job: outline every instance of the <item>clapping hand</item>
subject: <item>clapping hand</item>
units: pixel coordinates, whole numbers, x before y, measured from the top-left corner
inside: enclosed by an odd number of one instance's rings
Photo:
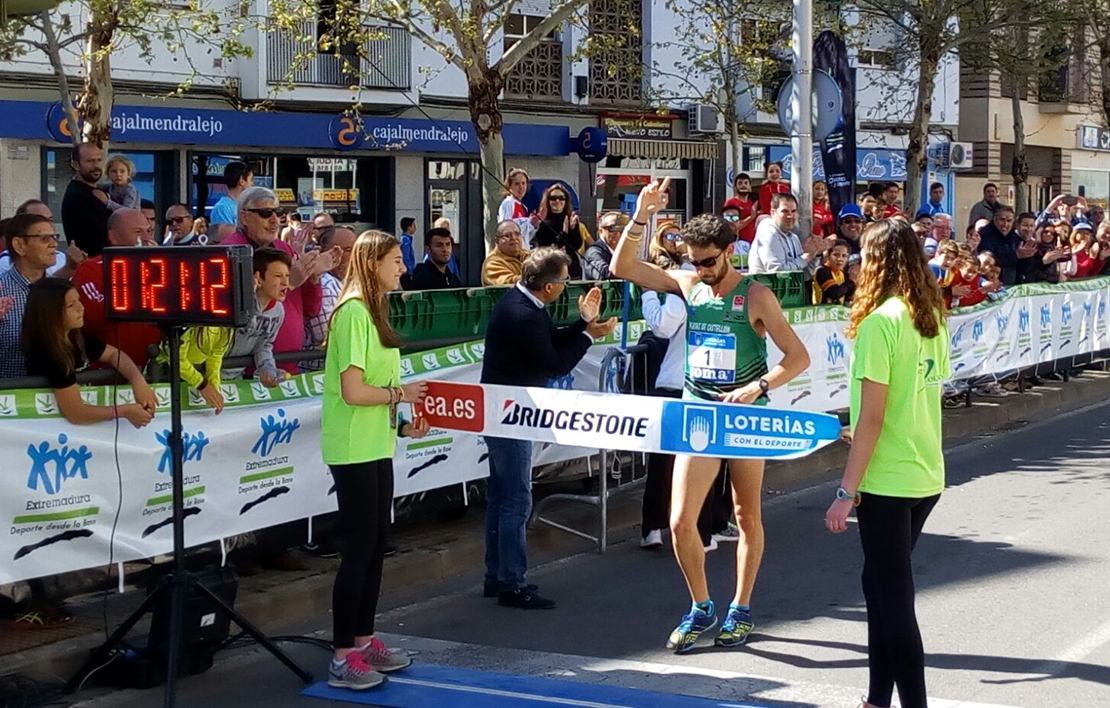
[[[618,319],[614,316],[605,321],[594,321],[589,323],[586,328],[587,334],[594,339],[599,339],[608,335],[614,330],[618,323]]]
[[[87,254],[76,245],[71,243],[67,248],[65,253],[66,263],[68,265],[75,269],[83,263],[88,258]]]
[[[305,222],[300,229],[294,229],[289,243],[297,255],[304,255],[308,245],[313,239],[315,235],[315,225],[311,222]]]
[[[1033,241],[1025,241],[1017,248],[1017,258],[1022,259],[1031,257],[1036,254],[1037,244]]]
[[[638,195],[635,215],[640,218],[636,221],[647,221],[666,206],[669,200],[669,193],[670,177],[666,177],[659,181],[654,181],[645,186]]]
[[[588,323],[592,323],[596,321],[600,313],[602,295],[601,291],[598,287],[594,287],[587,293],[579,297],[578,306],[581,317]]]

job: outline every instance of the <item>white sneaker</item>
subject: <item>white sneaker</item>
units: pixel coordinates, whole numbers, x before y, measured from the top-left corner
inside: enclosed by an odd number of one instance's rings
[[[721,542],[738,542],[740,534],[738,526],[730,521],[725,529],[719,533],[713,534],[712,538],[716,541]]]
[[[704,551],[707,553],[718,549],[718,542],[716,538],[711,537],[710,544],[704,547]]]
[[[654,549],[663,546],[662,531],[657,529],[655,530],[649,531],[647,535],[643,537],[640,543],[640,547],[644,549]]]

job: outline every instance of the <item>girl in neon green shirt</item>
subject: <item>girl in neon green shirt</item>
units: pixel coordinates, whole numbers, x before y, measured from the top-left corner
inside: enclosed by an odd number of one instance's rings
[[[401,275],[405,272],[399,239],[381,231],[366,231],[355,240],[347,273],[330,323],[325,368],[321,429],[321,452],[331,471],[337,496],[339,524],[343,543],[342,562],[336,576],[333,593],[334,659],[330,662],[328,684],[334,687],[362,690],[382,684],[383,673],[405,668],[411,661],[405,654],[388,650],[373,634],[393,498],[393,457],[397,435],[422,438],[428,431],[428,421],[404,422],[397,414],[398,403],[422,400],[426,383],[400,384],[400,337],[389,323],[386,293],[399,288]]]
[[[837,497],[826,514],[826,525],[833,533],[845,532],[847,518],[855,505],[864,554],[863,587],[867,606],[870,682],[866,708],[888,708],[896,686],[903,708],[925,708],[924,652],[914,610],[914,587],[910,555],[945,485],[941,424],[943,382],[950,376],[949,338],[942,295],[919,242],[909,225],[897,220],[883,220],[868,226],[862,237],[862,264],[847,334],[855,339],[851,365],[851,402],[852,446]]]

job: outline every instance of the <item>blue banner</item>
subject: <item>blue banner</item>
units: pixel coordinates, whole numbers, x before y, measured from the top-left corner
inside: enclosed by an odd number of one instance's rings
[[[836,416],[792,410],[783,410],[757,406],[683,400],[663,402],[660,444],[663,452],[688,455],[757,459],[789,459],[804,456],[838,439],[842,427]]]
[[[468,121],[362,116],[361,132],[357,131],[350,117],[334,113],[300,113],[227,110],[192,107],[138,106],[116,105],[112,112],[112,142],[181,145],[336,149],[479,154],[479,142],[474,128]],[[69,143],[71,139],[60,102],[0,101],[0,114],[6,118],[0,125],[0,137],[47,140]],[[570,154],[571,137],[567,125],[506,124],[503,129],[506,155],[565,156]]]

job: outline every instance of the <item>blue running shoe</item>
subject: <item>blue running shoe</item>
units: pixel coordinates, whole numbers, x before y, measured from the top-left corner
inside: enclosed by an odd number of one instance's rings
[[[670,635],[666,644],[666,648],[680,654],[692,649],[701,635],[714,629],[717,625],[717,617],[715,611],[709,613],[693,607],[690,612],[684,616],[682,621]]]
[[[731,606],[715,640],[715,645],[722,647],[735,647],[744,644],[755,627],[750,613]]]

